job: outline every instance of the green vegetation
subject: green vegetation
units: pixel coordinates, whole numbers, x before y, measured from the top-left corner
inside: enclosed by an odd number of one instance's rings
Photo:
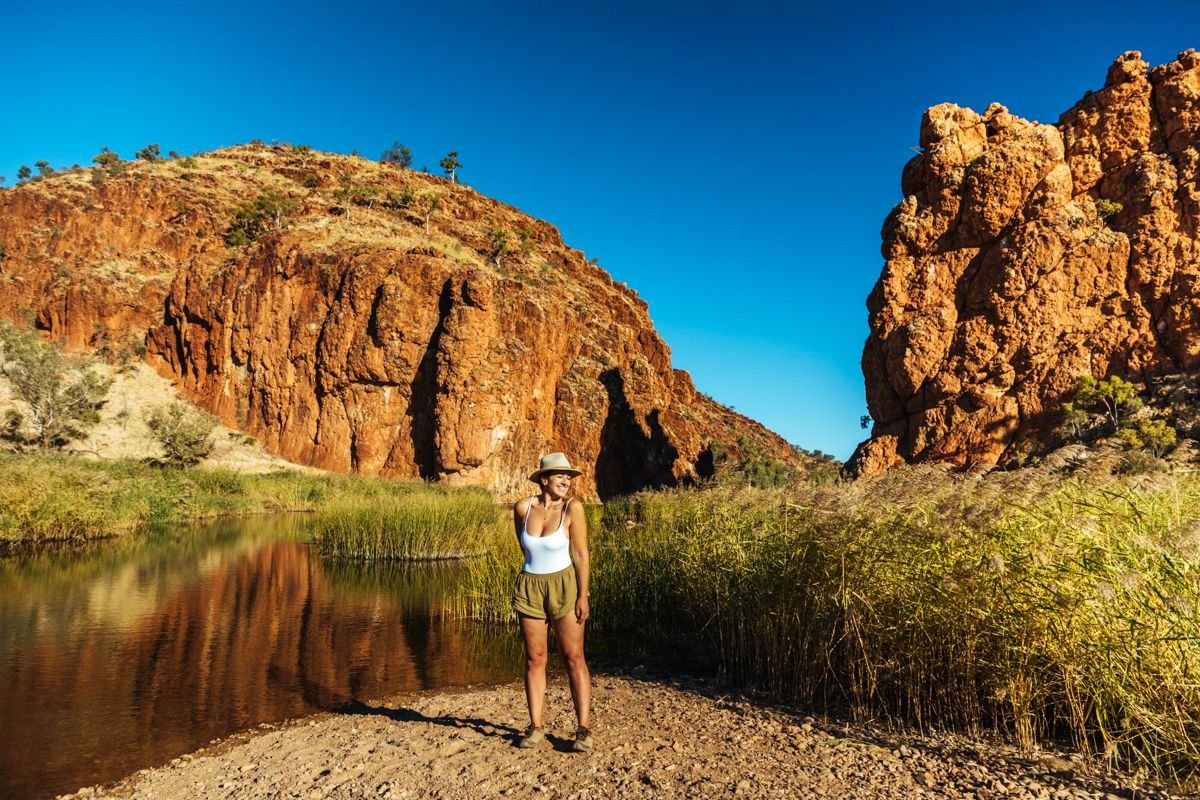
[[[414,197],[411,204],[414,210],[419,214],[423,221],[425,229],[426,236],[431,236],[431,221],[433,214],[437,211],[441,204],[441,196],[432,192],[423,192]]]
[[[479,553],[495,537],[500,514],[492,495],[481,489],[442,489],[414,482],[407,493],[396,492],[371,498],[365,503],[362,498],[353,498],[346,502],[322,503],[313,519],[314,539],[320,552],[333,557],[359,559],[412,560],[458,558]]]
[[[54,345],[44,340],[34,331],[15,328],[6,321],[0,321],[0,374],[9,380],[17,405],[6,410],[3,437],[19,445],[35,444],[43,451],[62,445],[82,435],[82,428],[98,420],[97,411],[107,395],[111,382],[94,371],[86,360],[68,358]]]
[[[1107,220],[1119,213],[1124,209],[1122,203],[1103,198],[1101,198],[1095,201],[1095,207],[1097,212],[1102,219]]]
[[[380,159],[381,163],[388,163],[393,164],[402,168],[409,168],[412,163],[412,155],[410,149],[406,146],[396,141],[392,146],[384,151]]]
[[[360,508],[397,509],[403,502],[423,503],[428,495],[446,499],[434,501],[434,506],[448,514],[459,493],[413,481],[397,481],[286,471],[258,475],[219,469],[168,470],[131,460],[94,460],[58,455],[0,455],[0,544],[27,544],[47,541],[96,539],[137,534],[158,523],[176,523],[232,515]],[[479,517],[480,495],[486,498],[494,520],[496,508],[486,493],[464,491],[461,504],[453,509],[454,523],[442,525],[450,534],[447,546],[431,545],[430,552],[441,553],[460,546],[462,533]],[[324,519],[337,523],[336,514],[312,520],[319,536]]]
[[[49,162],[44,160],[35,161],[35,167],[38,169],[39,177],[45,178],[53,176],[56,172]]]
[[[100,153],[93,157],[91,160],[102,168],[107,170],[111,173],[115,173],[121,167],[121,160],[119,155],[111,150],[107,147],[102,147]]]
[[[152,163],[157,162],[161,157],[159,144],[153,143],[138,151],[134,154],[137,159],[146,161]]]
[[[295,210],[296,202],[274,192],[261,195],[254,200],[242,203],[235,212],[234,218],[225,234],[225,244],[230,247],[242,246],[251,243],[264,233],[281,228],[285,218]]]
[[[439,163],[445,173],[453,182],[457,183],[457,171],[462,165],[458,158],[458,151],[450,151]]]
[[[411,206],[415,197],[415,192],[410,186],[405,186],[398,192],[387,191],[385,199],[383,203],[383,207],[393,210],[402,210]]]
[[[1011,736],[1026,749],[1050,735],[1068,736],[1082,749],[1105,754],[1118,767],[1150,767],[1162,775],[1189,775],[1200,765],[1200,592],[1200,477],[1160,475],[1153,484],[1107,479],[1091,484],[1035,469],[960,480],[933,468],[895,470],[878,481],[783,491],[719,489],[646,493],[606,504],[602,524],[592,528],[592,610],[597,630],[619,635],[631,647],[653,645],[708,654],[729,682],[785,700],[918,727],[991,728]],[[509,538],[501,550],[470,562],[457,604],[462,612],[481,619],[509,620],[509,594],[519,559]]]
[[[367,184],[360,184],[354,183],[350,176],[342,176],[339,189],[335,191],[335,198],[343,208],[348,219],[353,205],[365,206],[371,208],[376,200],[379,191],[378,187]]]
[[[163,462],[168,465],[183,468],[196,465],[211,453],[214,445],[212,434],[218,422],[209,415],[187,404],[178,401],[154,410],[147,416],[146,423],[164,450]]]
[[[509,244],[510,235],[507,231],[497,227],[493,227],[488,230],[486,235],[489,247],[488,252],[489,259],[499,268],[503,257],[509,252]]]
[[[31,169],[26,165],[22,165],[18,168],[17,175],[18,183],[23,183],[29,180],[32,174]]]

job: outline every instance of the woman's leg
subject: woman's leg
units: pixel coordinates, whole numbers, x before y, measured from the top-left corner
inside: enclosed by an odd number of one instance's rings
[[[547,680],[546,676],[548,629],[548,620],[520,616],[519,620],[526,651],[525,689],[531,724],[537,728],[543,728],[543,714]]]
[[[586,728],[590,728],[590,714],[591,694],[590,675],[584,656],[584,631],[585,625],[578,622],[573,611],[552,622],[569,671],[569,682],[579,726]]]

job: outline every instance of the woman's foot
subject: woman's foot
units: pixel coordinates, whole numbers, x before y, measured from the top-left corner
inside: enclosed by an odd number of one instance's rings
[[[531,725],[525,731],[519,739],[516,745],[520,748],[533,748],[544,742],[546,739],[543,729]]]
[[[586,752],[591,751],[593,746],[591,733],[588,728],[581,726],[577,728],[575,739],[572,748],[575,752]]]

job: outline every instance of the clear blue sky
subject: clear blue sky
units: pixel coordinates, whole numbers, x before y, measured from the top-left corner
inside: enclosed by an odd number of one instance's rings
[[[344,2],[86,3],[9,3],[0,66],[7,88],[0,132],[0,172],[11,186],[20,163],[85,164],[104,145],[128,157],[150,141],[186,154],[261,138],[374,157],[397,139],[433,170],[447,150],[459,150],[464,181],[559,226],[567,240],[642,293],[678,367],[691,371],[698,388],[768,425],[798,445],[847,457],[864,434],[858,424],[865,405],[859,358],[867,330],[864,300],[880,272],[879,228],[899,196],[899,174],[917,142],[921,112],[945,100],[981,110],[994,100],[1023,116],[1051,123],[1087,90],[1101,87],[1108,65],[1123,50],[1138,49],[1154,65],[1200,43],[1200,4],[1193,2],[882,3],[820,4],[757,2]]]

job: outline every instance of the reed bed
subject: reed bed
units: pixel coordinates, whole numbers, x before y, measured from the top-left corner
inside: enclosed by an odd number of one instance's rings
[[[402,560],[431,560],[463,558],[481,553],[495,533],[500,520],[500,511],[491,495],[482,489],[439,490],[433,487],[423,487],[421,491],[374,497],[367,504],[356,499],[323,504],[316,510],[312,523],[314,541],[320,553],[334,558]]]
[[[294,471],[252,474],[220,469],[183,470],[154,467],[135,461],[82,459],[78,457],[0,454],[0,546],[17,546],[56,541],[81,541],[139,534],[158,524],[172,524],[236,515],[315,510],[327,507],[367,506],[428,493],[444,496],[447,491],[416,481],[399,481]]]
[[[1046,738],[1070,737],[1079,748],[1104,754],[1116,767],[1148,767],[1163,777],[1194,778],[1200,759],[1200,479],[1185,475],[1135,479],[1067,478],[1044,469],[954,478],[937,469],[911,467],[872,482],[776,491],[718,489],[641,494],[610,503],[592,534],[593,620],[635,641],[691,642],[714,659],[729,682],[787,700],[923,729],[997,730],[1030,750]],[[488,554],[470,563],[458,604],[462,613],[494,621],[508,618],[508,592],[520,561],[510,540],[504,553]]]

